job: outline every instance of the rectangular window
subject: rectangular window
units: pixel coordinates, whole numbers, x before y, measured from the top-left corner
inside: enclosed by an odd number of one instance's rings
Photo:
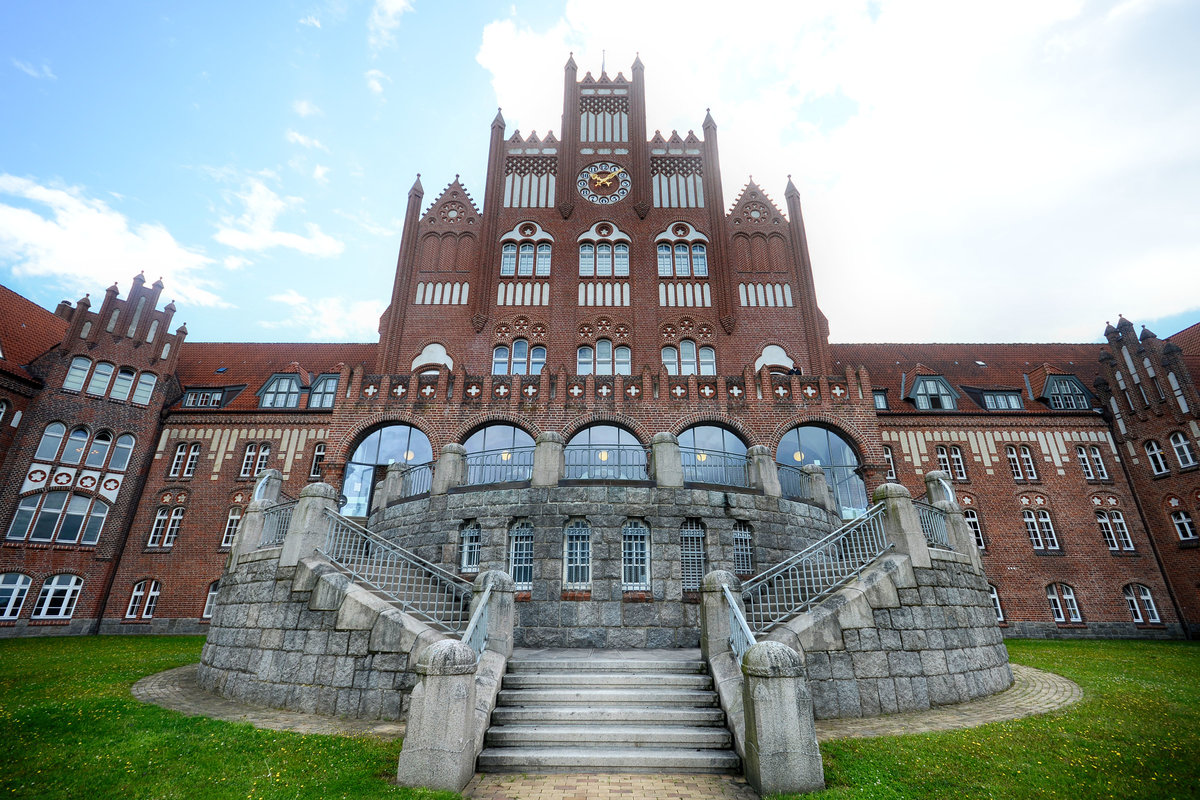
[[[622,545],[622,591],[650,591],[649,562],[649,531],[639,523],[632,522],[626,524],[623,530]]]
[[[221,547],[231,547],[237,532],[240,522],[242,511],[241,507],[233,507],[228,511],[227,521],[225,526],[221,543]]]
[[[586,521],[576,521],[567,526],[564,551],[565,561],[565,575],[564,588],[570,590],[589,590],[591,586],[591,564],[590,527]]]
[[[459,553],[459,572],[464,573],[475,573],[479,571],[480,558],[481,528],[478,523],[467,523],[460,530]]]
[[[739,521],[734,524],[733,533],[734,557],[734,572],[739,575],[748,575],[753,574],[752,539],[751,529],[747,523]]]
[[[700,520],[687,520],[681,528],[680,533],[680,551],[682,586],[683,591],[699,591],[705,571],[705,555],[704,540],[705,530]]]
[[[625,244],[616,244],[614,247],[614,276],[619,277],[629,277],[629,245]]]
[[[539,277],[548,277],[551,273],[551,245],[547,243],[542,243],[537,246],[536,275]]]
[[[673,273],[672,256],[672,249],[670,245],[664,243],[657,246],[657,261],[658,275],[661,277],[671,277]]]
[[[886,390],[874,390],[873,393],[874,403],[874,407],[879,410],[886,410],[889,408],[887,394]]]
[[[502,246],[500,274],[503,277],[510,277],[515,275],[517,256],[517,245],[509,243]]]
[[[531,525],[527,522],[516,523],[510,530],[509,539],[509,573],[513,578],[516,591],[522,592],[531,591],[533,575],[533,530]]]

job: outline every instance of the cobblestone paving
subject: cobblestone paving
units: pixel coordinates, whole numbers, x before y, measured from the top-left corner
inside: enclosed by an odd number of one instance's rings
[[[607,800],[611,798],[655,800],[709,800],[752,800],[757,796],[741,777],[698,775],[610,775],[576,774],[542,775],[480,774],[462,792],[474,800]],[[894,735],[958,729],[1049,712],[1077,702],[1083,695],[1079,686],[1065,678],[1026,666],[1012,665],[1015,686],[1002,693],[962,704],[876,718],[817,721],[819,740]],[[395,722],[351,720],[260,708],[216,697],[199,688],[196,682],[197,665],[193,664],[149,676],[134,684],[132,692],[139,700],[191,715],[249,723],[259,728],[337,735],[368,735],[392,740],[404,734],[404,724]]]

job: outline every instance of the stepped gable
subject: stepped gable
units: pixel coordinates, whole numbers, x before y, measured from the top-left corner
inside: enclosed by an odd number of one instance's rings
[[[28,381],[37,381],[35,377],[25,369],[26,365],[61,342],[69,324],[66,320],[5,287],[0,285],[0,372]],[[80,302],[86,302],[86,296]]]
[[[186,342],[181,349],[176,374],[182,388],[204,388],[245,387],[232,400],[228,400],[221,410],[258,410],[257,392],[273,375],[291,373],[301,374],[303,385],[309,385],[309,375],[340,373],[345,365],[352,367],[375,363],[377,345],[362,343],[254,343]],[[169,409],[181,409],[182,396]],[[271,413],[281,413],[277,408]]]
[[[926,414],[902,399],[902,376],[906,377],[903,388],[911,390],[913,374],[940,375],[959,391],[964,386],[978,389],[1019,390],[1025,400],[1023,414],[1053,413],[1046,404],[1029,400],[1025,380],[1027,374],[1037,397],[1038,393],[1033,385],[1033,373],[1044,365],[1055,365],[1048,374],[1074,374],[1087,388],[1102,373],[1098,358],[1104,346],[1090,343],[1006,344],[986,344],[855,343],[829,345],[835,373],[849,367],[866,367],[875,389],[887,389],[891,408],[885,413],[909,413]],[[960,399],[959,410],[969,412],[983,410],[965,392]],[[920,367],[931,371],[917,373]]]
[[[480,218],[480,212],[469,193],[461,183],[458,174],[454,180],[448,184],[439,197],[433,201],[423,214],[422,221],[427,224],[444,224],[458,227],[463,224],[478,226]],[[536,134],[532,134],[530,141],[536,141]]]
[[[751,176],[729,210],[727,217],[736,227],[744,223],[777,225],[781,226],[786,224],[786,217],[779,208],[758,185]]]

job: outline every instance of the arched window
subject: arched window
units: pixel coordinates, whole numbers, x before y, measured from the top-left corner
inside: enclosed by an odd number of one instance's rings
[[[958,481],[963,481],[967,480],[967,475],[964,458],[960,446],[950,446],[950,459],[952,467],[951,473],[954,479]]]
[[[180,475],[186,458],[188,446],[185,442],[176,446],[169,473],[169,477],[177,477]]]
[[[639,520],[629,520],[622,528],[622,592],[647,592],[651,590],[650,567],[650,533],[648,528]]]
[[[511,349],[505,345],[498,345],[493,349],[492,374],[499,375],[511,374],[516,375],[539,375],[543,369],[546,357],[546,348],[539,345],[530,347],[526,339],[517,339],[513,341]]]
[[[84,357],[75,357],[72,361],[64,380],[63,389],[77,392],[82,390],[88,373],[91,367],[91,361]]]
[[[178,535],[185,509],[180,506],[170,510],[163,508],[158,509],[147,544],[148,547],[159,547],[168,548],[172,546]]]
[[[481,528],[477,521],[472,520],[462,524],[459,533],[459,573],[478,573],[480,566]]]
[[[271,444],[264,442],[259,446],[257,462],[254,471],[255,475],[261,474],[269,465],[269,460],[271,453]]]
[[[63,463],[70,464],[79,464],[87,450],[89,435],[88,430],[82,427],[78,427],[72,431],[68,437],[66,445],[60,459]]]
[[[699,591],[706,570],[705,527],[699,519],[687,519],[680,528],[680,549],[681,583],[683,591]]]
[[[525,481],[531,479],[535,441],[527,432],[515,426],[495,423],[476,430],[464,443],[467,467],[467,485],[476,485]]]
[[[611,341],[607,339],[598,339],[595,348],[588,346],[580,346],[577,351],[577,367],[576,374],[582,376],[591,374],[602,375],[631,375],[631,352],[629,347],[624,345],[613,346]]]
[[[85,460],[85,466],[98,468],[103,467],[108,457],[113,438],[111,433],[106,431],[100,431],[93,439]]]
[[[32,580],[22,573],[11,572],[0,575],[0,619],[9,620],[19,617],[26,596]]]
[[[688,375],[692,374],[707,375],[716,375],[715,356],[715,349],[709,346],[702,346],[698,348],[692,340],[684,339],[679,342],[679,347],[667,346],[662,348],[662,358],[664,367],[669,375]]]
[[[229,509],[220,547],[231,547],[237,532],[239,526],[243,511],[241,507],[234,506]]]
[[[733,527],[734,570],[737,575],[742,576],[752,575],[754,571],[753,560],[753,546],[752,530],[749,524],[743,521],[736,521]]]
[[[71,618],[84,581],[78,576],[70,574],[59,574],[47,579],[43,585],[33,612],[33,617],[37,619],[67,619]]]
[[[1035,468],[1035,464],[1030,447],[1024,445],[1020,445],[1021,461],[1025,469],[1026,476],[1028,480],[1037,480],[1037,473]]]
[[[517,252],[517,245],[514,243],[506,243],[502,245],[501,254],[501,262],[500,273],[502,277],[508,277],[515,276],[516,272]]]
[[[938,469],[948,474],[951,474],[951,468],[948,450],[945,446],[940,445],[936,447],[936,453],[938,464]]]
[[[219,580],[211,583],[208,590],[202,613],[202,619],[210,619],[213,615],[215,604],[219,590]]]
[[[41,438],[34,457],[39,460],[55,460],[66,431],[65,425],[55,422],[47,425]]]
[[[1187,511],[1180,510],[1172,513],[1171,516],[1174,526],[1181,541],[1188,541],[1197,539],[1197,532],[1191,516]]]
[[[109,509],[108,505],[101,499],[62,491],[56,491],[27,496],[19,504],[7,534],[8,540],[24,540],[27,535],[30,542],[47,542],[55,541],[64,544],[94,545],[98,540]]]
[[[1054,527],[1049,512],[1045,510],[1039,510],[1035,512],[1031,510],[1023,510],[1022,515],[1027,534],[1034,549],[1040,550],[1044,549],[1059,550],[1059,545]]]
[[[554,239],[538,225],[531,222],[522,222],[502,237],[500,272],[501,277],[547,277],[551,274],[552,243]]]
[[[982,550],[986,550],[986,543],[982,533],[981,523],[977,512],[973,509],[968,509],[963,511],[964,520],[974,537],[975,542],[978,549]]]
[[[685,481],[723,485],[749,486],[748,467],[746,457],[747,445],[738,435],[727,429],[713,425],[699,425],[683,430],[678,437]]]
[[[1080,465],[1081,470],[1086,480],[1090,481],[1095,479],[1095,473],[1084,446],[1080,445],[1076,447],[1077,460]]]
[[[1081,622],[1081,615],[1073,588],[1065,584],[1052,584],[1047,587],[1047,599],[1055,622]]]
[[[578,519],[567,523],[564,534],[564,589],[571,591],[590,591],[592,570],[591,530],[587,520]]]
[[[613,228],[610,223],[602,222],[595,225],[587,232],[580,237],[579,254],[579,278],[601,277],[629,277],[629,236]]]
[[[150,373],[143,372],[139,376],[132,397],[132,402],[136,404],[145,405],[149,404],[154,389],[156,385],[156,376]]]
[[[143,580],[134,585],[125,616],[126,619],[135,619],[139,617],[139,612],[142,619],[152,619],[160,595],[161,585],[157,580]]]
[[[342,512],[347,516],[364,516],[368,513],[376,482],[384,477],[386,466],[393,463],[399,463],[414,466],[429,464],[433,459],[432,447],[426,435],[418,429],[404,424],[394,424],[375,429],[366,435],[355,448],[347,462],[344,474],[342,493],[347,497],[347,503]]]
[[[1169,438],[1180,468],[1187,468],[1195,466],[1197,462],[1191,443],[1183,433],[1175,432]]]
[[[1129,584],[1122,589],[1134,623],[1160,624],[1161,619],[1149,588],[1140,584]]]
[[[246,446],[240,472],[240,477],[243,478],[253,477],[258,445],[255,443],[251,443]],[[179,456],[178,450],[176,455]]]
[[[310,479],[315,479],[319,480],[322,476],[322,465],[324,461],[326,452],[326,444],[322,442],[315,444],[309,475]]]
[[[1166,474],[1168,471],[1166,460],[1162,449],[1158,442],[1153,440],[1149,440],[1144,443],[1144,448],[1153,473],[1157,475]]]
[[[587,427],[576,433],[567,444],[564,453],[566,465],[564,477],[568,479],[591,480],[599,479],[622,480],[646,480],[646,455],[644,447],[632,433],[625,429],[612,425],[601,424]]]
[[[107,393],[114,370],[114,365],[106,362],[98,362],[95,366],[90,380],[87,387],[87,394],[95,396],[103,396]]]
[[[776,455],[777,463],[792,470],[811,464],[821,467],[832,490],[843,519],[861,516],[867,509],[866,485],[861,476],[861,462],[853,445],[845,438],[833,430],[815,425],[804,425],[790,430],[781,439]]]
[[[121,471],[125,470],[129,462],[135,442],[134,436],[128,434],[123,434],[117,438],[112,457],[108,468],[113,471]]]
[[[1134,551],[1134,546],[1122,513],[1115,511],[1096,511],[1096,520],[1106,544],[1110,550],[1115,551],[1119,550]]]
[[[529,592],[532,588],[534,558],[533,526],[527,521],[517,521],[509,529],[508,554],[508,570],[514,582],[516,592]]]

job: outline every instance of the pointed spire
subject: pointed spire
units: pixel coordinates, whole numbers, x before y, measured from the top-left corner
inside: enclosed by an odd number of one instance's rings
[[[106,291],[106,294],[115,295],[119,294],[119,289],[118,285],[115,281]]]
[[[498,128],[503,129],[505,126],[505,122],[501,112],[501,108],[498,107],[496,115],[492,122],[492,128]]]
[[[1106,321],[1106,327],[1104,333],[1105,337],[1109,337],[1117,334],[1117,330],[1111,323]]]
[[[189,333],[185,322],[184,324],[180,325],[176,330],[176,336],[185,336]]]
[[[90,308],[91,304],[90,299],[90,293],[84,295],[84,297],[77,301],[76,306],[80,308]]]
[[[1139,337],[1139,341],[1145,341],[1151,339],[1157,339],[1157,336],[1144,325],[1142,327],[1142,331]]]
[[[135,288],[140,286],[145,283],[144,271],[138,273],[138,275],[133,278],[133,283],[135,284]]]
[[[164,288],[164,284],[162,280],[161,276],[152,284],[152,288],[160,291]]]
[[[173,314],[177,310],[173,299],[163,308],[164,312]]]
[[[416,178],[413,185],[410,189],[409,194],[410,197],[414,195],[423,196],[423,187],[420,180],[420,173],[417,173]]]
[[[644,65],[640,58],[640,53],[635,53],[635,60],[633,63],[632,68],[635,70],[644,70]]]
[[[568,60],[565,66],[565,69],[570,70],[576,70],[577,66],[575,61],[573,57],[573,52],[570,52]]]
[[[785,197],[799,197],[799,193],[797,188],[793,182],[791,174],[788,175],[787,186],[785,190]]]
[[[1133,324],[1128,320],[1119,314],[1119,320],[1116,327],[1120,330],[1129,329],[1133,329]]]
[[[716,129],[716,124],[711,114],[711,109],[706,109],[706,116],[702,125],[703,129],[707,130],[711,128]]]

